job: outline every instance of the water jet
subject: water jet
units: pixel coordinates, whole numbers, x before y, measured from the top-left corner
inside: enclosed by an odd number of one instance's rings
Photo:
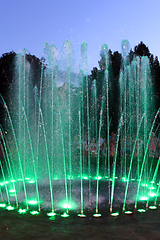
[[[119,77],[119,86],[120,98],[118,120],[114,153],[110,143],[112,139],[111,133],[110,98],[109,63],[108,48],[106,44],[102,45],[101,54],[105,60],[105,68],[103,72],[101,93],[98,92],[98,80],[89,78],[87,74],[87,44],[82,42],[79,73],[75,74],[72,70],[72,45],[70,41],[66,41],[64,45],[65,53],[63,70],[58,68],[57,51],[54,45],[45,44],[44,54],[47,64],[42,62],[41,76],[38,86],[32,86],[32,77],[30,65],[26,60],[26,50],[16,55],[15,81],[12,86],[11,99],[10,104],[6,104],[2,95],[1,97],[6,113],[7,125],[5,130],[1,128],[2,144],[5,164],[1,164],[1,176],[0,191],[1,199],[0,208],[5,208],[10,211],[16,208],[20,214],[24,214],[29,210],[32,215],[37,215],[44,209],[49,217],[55,217],[59,214],[63,217],[69,217],[70,211],[75,211],[80,218],[87,217],[86,212],[91,211],[94,217],[101,217],[104,210],[110,212],[112,216],[118,216],[122,211],[127,215],[132,215],[135,209],[139,212],[146,212],[143,208],[144,202],[149,209],[155,209],[159,204],[159,156],[153,159],[148,155],[152,131],[156,132],[159,110],[155,112],[153,100],[153,92],[151,88],[151,77],[148,57],[136,57],[130,64],[127,57],[129,44],[127,40],[122,43],[123,59]],[[157,203],[152,206],[152,202]],[[119,211],[115,211],[118,207]]]

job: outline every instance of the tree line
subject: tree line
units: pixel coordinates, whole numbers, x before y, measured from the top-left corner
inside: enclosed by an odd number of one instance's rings
[[[109,97],[110,115],[112,119],[113,126],[111,127],[116,128],[118,119],[119,107],[119,76],[122,63],[122,54],[117,51],[113,52],[113,54],[111,50],[108,51],[108,59],[109,77],[108,75],[109,83]],[[152,83],[155,92],[154,96],[156,104],[156,110],[160,105],[160,65],[157,55],[155,58],[150,52],[148,47],[142,42],[129,51],[127,58],[128,63],[131,63],[133,59],[137,56],[141,58],[146,55],[149,59],[151,73]],[[17,55],[14,51],[10,51],[12,52],[2,54],[0,61],[0,92],[7,103],[8,101],[11,87],[15,79],[15,68],[16,64],[15,60]],[[89,103],[91,106],[91,90],[93,85],[93,81],[95,80],[97,91],[97,96],[96,94],[97,102],[97,111],[100,112],[100,108],[103,88],[103,81],[106,68],[106,60],[104,55],[100,54],[100,59],[98,62],[100,68],[94,67],[91,71],[91,75],[87,76],[88,81],[88,85],[89,97],[90,101]],[[26,54],[26,61],[28,61],[30,65],[33,83],[33,88],[36,84],[38,86],[40,82],[42,65],[44,62],[44,58],[40,59],[35,56],[36,55]],[[3,104],[0,99],[0,124],[3,124],[4,119]],[[86,101],[84,99],[84,105],[86,105]]]

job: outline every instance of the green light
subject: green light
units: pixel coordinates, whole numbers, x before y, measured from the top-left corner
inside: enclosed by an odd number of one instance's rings
[[[147,201],[148,199],[148,197],[144,196],[139,199],[142,201]]]
[[[38,201],[36,200],[30,200],[29,199],[28,204],[33,205],[39,204],[38,203]]]
[[[127,180],[124,176],[122,179],[123,182],[126,182]]]
[[[94,178],[97,180],[98,179],[99,180],[103,179],[101,178],[103,177],[99,176]]]
[[[152,189],[151,190],[155,189],[153,186],[148,189]]]
[[[10,193],[10,196],[13,197],[17,194],[14,193]]]
[[[52,180],[58,180],[58,177],[56,177]]]
[[[36,182],[33,180],[28,181],[29,184],[32,184]]]
[[[31,211],[29,212],[33,215],[38,215],[40,213],[37,211]]]
[[[132,214],[132,211],[125,211],[125,214],[129,215]]]
[[[5,208],[6,206],[6,204],[4,203],[0,203],[0,207],[2,208]]]
[[[120,214],[117,212],[113,213],[111,213],[111,216],[118,216]]]
[[[66,209],[71,209],[71,205],[66,203],[65,203],[61,206]]]
[[[54,212],[49,212],[51,213],[47,213],[47,216],[51,217],[56,215],[56,213]]]
[[[76,208],[76,204],[73,202],[69,202],[67,203],[66,201],[62,201],[64,202],[61,202],[59,206],[62,208],[67,209],[75,209]]]
[[[20,209],[17,211],[21,214],[25,214],[27,211],[27,209]]]
[[[11,180],[11,182],[17,182],[15,180]]]
[[[131,179],[131,181],[135,181],[135,179]]]
[[[154,183],[154,181],[149,182],[152,183]]]
[[[149,206],[149,209],[154,210],[158,208],[155,206]]]
[[[83,218],[87,216],[84,214],[78,214],[78,218],[79,217]]]
[[[141,185],[144,187],[148,187],[148,184],[142,183]]]
[[[8,191],[11,193],[15,193],[15,191],[16,190],[12,189]]]
[[[144,209],[138,209],[138,212],[143,213],[141,212],[146,212],[146,210]]]
[[[150,197],[155,197],[157,195],[154,193],[150,193]]]
[[[14,208],[14,207],[11,206],[7,206],[6,209],[10,211],[15,209]]]
[[[65,213],[60,216],[64,218],[68,217],[70,216],[66,213]]]
[[[84,176],[83,179],[88,180],[88,177]]]
[[[69,181],[70,180],[75,178],[72,176],[68,176]]]
[[[25,177],[27,178],[24,179],[29,180],[30,178]]]
[[[94,217],[101,217],[101,214],[95,213],[97,214],[93,214]]]

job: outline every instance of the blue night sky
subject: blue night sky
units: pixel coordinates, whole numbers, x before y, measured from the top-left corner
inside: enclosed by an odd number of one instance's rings
[[[75,71],[78,66],[78,61],[81,43],[84,41],[88,44],[88,68],[89,72],[93,67],[98,66],[98,60],[100,60],[100,50],[102,44],[107,43],[108,47],[112,52],[117,51],[121,52],[121,44],[123,39],[128,39],[130,43],[130,48],[132,48],[142,41],[149,47],[150,52],[160,60],[160,0],[154,0],[150,1],[138,0],[131,1],[125,0],[91,0],[56,0],[0,0],[0,21],[1,25],[0,30],[0,56],[4,53],[12,51],[19,52],[25,48],[32,54],[40,58],[42,57],[43,53],[44,43],[54,44],[60,53],[63,44],[65,40],[71,40],[73,44],[75,52]]]

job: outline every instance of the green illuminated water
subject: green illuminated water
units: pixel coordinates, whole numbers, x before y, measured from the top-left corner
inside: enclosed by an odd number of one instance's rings
[[[46,62],[42,61],[40,80],[33,86],[33,74],[29,63],[26,59],[26,50],[16,56],[15,80],[10,94],[11,100],[7,107],[2,95],[1,98],[6,111],[6,129],[1,129],[3,151],[5,156],[4,161],[0,163],[1,173],[1,202],[6,202],[9,206],[13,204],[20,208],[19,213],[25,213],[25,209],[30,209],[32,214],[38,214],[42,208],[50,209],[52,216],[61,209],[64,217],[69,217],[69,210],[77,210],[80,217],[85,217],[85,211],[90,208],[94,209],[95,217],[101,217],[100,207],[108,207],[112,213],[117,203],[120,195],[123,206],[123,210],[127,215],[133,212],[125,209],[131,202],[136,209],[141,199],[149,205],[150,201],[157,203],[159,199],[159,165],[160,161],[158,157],[151,160],[148,149],[151,135],[157,128],[159,111],[155,114],[149,62],[147,57],[136,57],[130,64],[128,57],[129,44],[126,39],[122,44],[123,59],[119,79],[119,90],[120,94],[118,116],[119,116],[117,128],[113,130],[110,121],[112,115],[110,101],[113,84],[110,79],[110,63],[107,44],[102,45],[101,54],[105,60],[105,68],[101,78],[99,70],[95,79],[88,75],[88,67],[87,44],[83,41],[80,51],[79,73],[74,72],[73,50],[71,42],[67,40],[63,46],[63,52],[61,62],[58,56],[56,46],[45,43],[43,57]],[[114,156],[111,156],[112,149],[110,144],[112,131],[116,132],[116,143],[114,150]],[[91,147],[96,145],[96,153]],[[101,80],[101,90],[99,88]]]

